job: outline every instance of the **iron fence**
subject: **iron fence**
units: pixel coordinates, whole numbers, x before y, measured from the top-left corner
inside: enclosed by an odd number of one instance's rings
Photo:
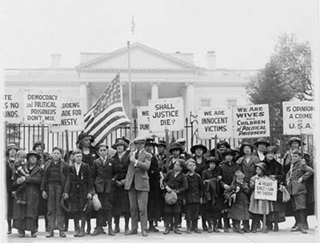
[[[33,144],[37,141],[41,140],[41,133],[42,129],[41,125],[8,124],[5,124],[5,144],[14,143],[22,149],[29,151],[32,149]],[[185,125],[183,130],[169,133],[169,142],[171,143],[180,138],[186,138],[186,149],[189,151],[194,144],[202,143],[209,149],[213,149],[215,146],[215,139],[200,139],[195,124],[197,121],[197,117],[191,114],[185,120]],[[44,126],[44,142],[46,146],[46,151],[51,152],[53,147],[57,146],[66,151],[67,147],[66,140],[66,136],[68,136],[68,146],[69,150],[76,148],[76,144],[77,138],[80,133],[79,131],[73,132],[74,131],[69,131],[54,133],[50,132],[50,126]],[[286,142],[291,136],[284,135],[280,132],[281,128],[271,124],[270,130],[277,132],[272,132],[269,140],[272,145],[276,145],[279,149],[278,156],[280,159],[288,148]],[[130,133],[130,126],[118,128],[118,129],[109,133],[106,139],[106,144],[111,145],[114,143],[116,138],[124,136],[129,137]],[[313,135],[305,135],[302,139],[305,143],[304,151],[312,155],[315,148],[314,149]],[[235,139],[231,138],[226,140],[231,146],[232,148],[239,147],[243,141],[246,141],[253,144],[257,139]],[[134,119],[132,135],[133,137],[137,137],[137,121]],[[158,137],[154,136],[156,141],[161,139],[165,141],[165,137]]]

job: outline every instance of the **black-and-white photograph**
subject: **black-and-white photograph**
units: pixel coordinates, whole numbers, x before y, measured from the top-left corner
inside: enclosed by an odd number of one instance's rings
[[[146,241],[210,242],[269,242],[314,243],[319,241],[319,177],[319,131],[320,4],[318,0],[79,0],[2,0],[1,5],[1,33],[2,115],[1,141],[4,175],[1,185],[2,241],[10,243],[27,242],[60,242],[64,238],[71,242],[93,242],[116,241],[120,243]]]

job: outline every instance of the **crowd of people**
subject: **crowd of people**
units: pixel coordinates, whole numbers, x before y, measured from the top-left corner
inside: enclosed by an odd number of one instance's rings
[[[168,234],[172,231],[176,234],[181,234],[181,224],[185,219],[187,227],[186,233],[218,232],[255,233],[259,231],[279,231],[279,223],[284,222],[287,216],[294,216],[296,222],[290,230],[307,233],[308,226],[307,216],[314,213],[313,175],[314,174],[311,156],[302,152],[301,146],[303,142],[297,137],[293,137],[287,142],[290,148],[283,158],[281,163],[276,159],[277,147],[272,145],[264,138],[259,138],[253,145],[244,141],[238,149],[233,148],[225,141],[219,141],[214,148],[210,150],[202,144],[193,145],[188,153],[185,148],[186,139],[179,139],[170,145],[161,140],[156,143],[153,138],[137,137],[132,143],[125,137],[117,138],[112,146],[103,143],[93,148],[94,137],[82,132],[78,137],[76,149],[64,155],[61,148],[54,147],[51,154],[44,152],[46,146],[40,141],[35,142],[32,151],[26,152],[14,144],[9,144],[6,149],[7,222],[8,226],[8,234],[12,234],[12,228],[17,228],[19,237],[25,237],[27,231],[31,231],[31,237],[37,237],[39,215],[44,215],[47,238],[54,237],[54,230],[59,230],[59,237],[65,237],[69,226],[69,220],[74,219],[74,237],[94,236],[106,233],[103,227],[107,227],[107,234],[113,236],[122,231],[127,235],[138,234],[139,222],[142,235],[147,237],[149,233],[159,232],[158,225],[163,219],[165,228],[163,234]],[[261,178],[277,181],[277,201],[267,201],[256,199],[254,195],[255,185]],[[91,218],[96,218],[95,229],[91,230]],[[124,218],[124,229],[120,228],[120,217]],[[267,216],[265,226],[262,219],[264,212]],[[201,225],[197,225],[200,218]]]

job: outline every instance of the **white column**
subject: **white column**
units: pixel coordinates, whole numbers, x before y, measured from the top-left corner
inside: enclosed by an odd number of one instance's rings
[[[88,88],[89,84],[87,83],[80,83],[80,97],[84,99],[83,100],[84,113],[86,113],[90,107],[89,106],[89,101]]]
[[[194,115],[194,87],[193,83],[186,83],[186,90],[184,100],[185,98],[185,113],[185,117],[189,117],[191,111]]]
[[[151,83],[151,100],[159,99],[159,90],[158,83]]]

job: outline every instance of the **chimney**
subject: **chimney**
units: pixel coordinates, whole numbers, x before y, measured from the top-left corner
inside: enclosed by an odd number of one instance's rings
[[[216,69],[216,58],[215,51],[208,51],[207,54],[207,68],[210,69]]]
[[[51,68],[56,69],[56,68],[60,68],[60,66],[61,54],[53,54],[51,55],[52,59]]]

